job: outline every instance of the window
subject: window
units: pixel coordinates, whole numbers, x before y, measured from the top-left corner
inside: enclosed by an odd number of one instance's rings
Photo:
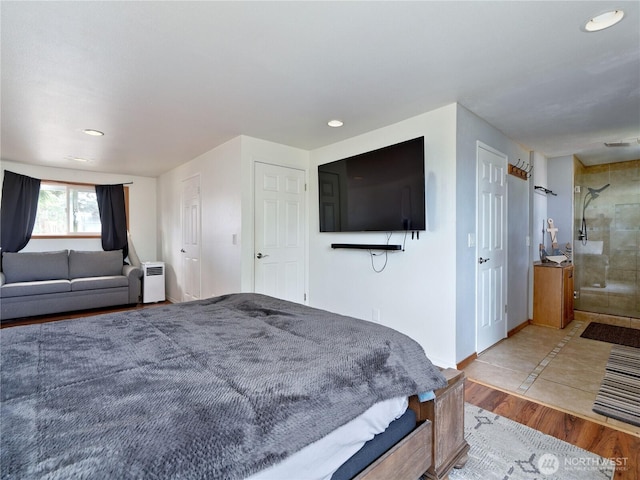
[[[41,238],[62,237],[101,237],[101,226],[95,186],[90,184],[80,184],[57,182],[42,180],[40,190],[35,224],[32,236]],[[125,187],[125,203],[128,219],[128,188]]]

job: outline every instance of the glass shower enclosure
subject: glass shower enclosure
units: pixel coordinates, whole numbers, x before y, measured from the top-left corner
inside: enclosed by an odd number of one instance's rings
[[[576,295],[574,306],[576,310],[609,314],[618,316],[640,318],[640,160],[585,167],[576,159],[574,171],[574,236],[573,259],[575,271],[575,287]]]

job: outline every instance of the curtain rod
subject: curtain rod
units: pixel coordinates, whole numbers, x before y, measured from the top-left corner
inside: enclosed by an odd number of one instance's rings
[[[77,185],[90,186],[101,185],[98,183],[89,183],[77,182],[69,181],[57,180],[43,179],[40,181],[51,183],[58,183],[62,184]],[[126,185],[130,185],[134,183],[133,181],[129,181],[131,182],[127,182],[117,183],[119,184]]]

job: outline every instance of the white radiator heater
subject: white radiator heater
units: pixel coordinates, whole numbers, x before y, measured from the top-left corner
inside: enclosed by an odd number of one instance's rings
[[[164,262],[142,262],[143,272],[143,277],[142,281],[143,289],[143,303],[149,303],[165,301],[165,267]]]

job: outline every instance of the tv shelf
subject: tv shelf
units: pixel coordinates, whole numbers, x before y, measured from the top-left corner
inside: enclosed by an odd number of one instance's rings
[[[392,244],[354,244],[336,243],[331,244],[331,248],[361,249],[372,250],[392,250],[397,251],[402,249],[402,245]]]

